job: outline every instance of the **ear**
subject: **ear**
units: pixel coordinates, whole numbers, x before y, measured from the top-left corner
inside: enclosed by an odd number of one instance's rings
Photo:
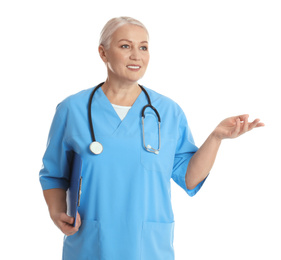
[[[101,59],[106,63],[108,61],[106,55],[107,57],[106,52],[106,51],[103,45],[99,45],[98,49]]]

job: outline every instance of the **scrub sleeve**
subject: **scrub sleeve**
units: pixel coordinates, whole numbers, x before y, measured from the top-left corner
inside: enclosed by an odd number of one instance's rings
[[[199,148],[196,146],[184,112],[181,109],[181,119],[179,125],[179,138],[178,138],[176,150],[172,175],[172,179],[182,188],[183,188],[190,197],[194,196],[200,189],[205,182],[206,178],[198,184],[195,188],[191,190],[187,189],[185,181],[185,177],[188,164],[190,160],[193,155]]]
[[[39,174],[40,180],[41,185],[43,190],[58,188],[62,189],[67,190],[69,185],[69,166],[71,162],[72,156],[72,149],[67,142],[67,136],[65,135],[65,131],[67,120],[67,110],[64,103],[60,103],[57,107],[49,132],[46,150],[43,157],[43,166]]]

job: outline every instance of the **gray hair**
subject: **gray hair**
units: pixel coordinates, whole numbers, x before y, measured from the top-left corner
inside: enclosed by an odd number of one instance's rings
[[[113,18],[106,23],[100,34],[100,38],[99,45],[103,45],[105,49],[109,49],[110,43],[111,43],[111,39],[113,34],[117,29],[123,25],[128,24],[136,25],[141,27],[146,30],[146,31],[148,35],[148,32],[145,26],[139,21],[133,18],[124,16],[122,17]]]

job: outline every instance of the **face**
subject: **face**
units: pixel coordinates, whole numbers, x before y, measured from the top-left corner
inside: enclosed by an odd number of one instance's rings
[[[108,77],[117,81],[122,82],[135,83],[141,78],[142,78],[146,70],[149,61],[148,40],[148,36],[146,30],[139,26],[127,24],[118,28],[114,33],[112,37],[109,49],[106,50],[103,46],[99,46],[99,52],[101,57],[105,63],[107,67],[108,73]]]

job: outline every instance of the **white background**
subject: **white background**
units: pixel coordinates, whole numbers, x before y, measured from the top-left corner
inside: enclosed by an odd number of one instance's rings
[[[248,113],[251,121],[259,117],[266,127],[255,129],[236,139],[223,141],[211,174],[197,195],[191,199],[172,179],[172,203],[176,222],[174,244],[176,260],[202,260],[261,259],[280,260],[281,225],[280,152],[280,116],[281,50],[281,15],[280,1],[239,0],[155,1],[70,1],[54,0],[44,1],[11,1],[1,1],[0,8],[1,44],[0,53],[1,93],[0,97],[1,125],[1,235],[2,239],[0,259],[61,259],[63,235],[51,221],[43,196],[38,176],[50,126],[57,104],[68,95],[93,86],[105,80],[106,71],[97,51],[100,30],[109,19],[119,16],[131,16],[143,22],[149,30],[151,60],[146,74],[140,83],[170,97],[182,107],[185,112],[197,146],[201,145],[218,123],[226,117]]]

